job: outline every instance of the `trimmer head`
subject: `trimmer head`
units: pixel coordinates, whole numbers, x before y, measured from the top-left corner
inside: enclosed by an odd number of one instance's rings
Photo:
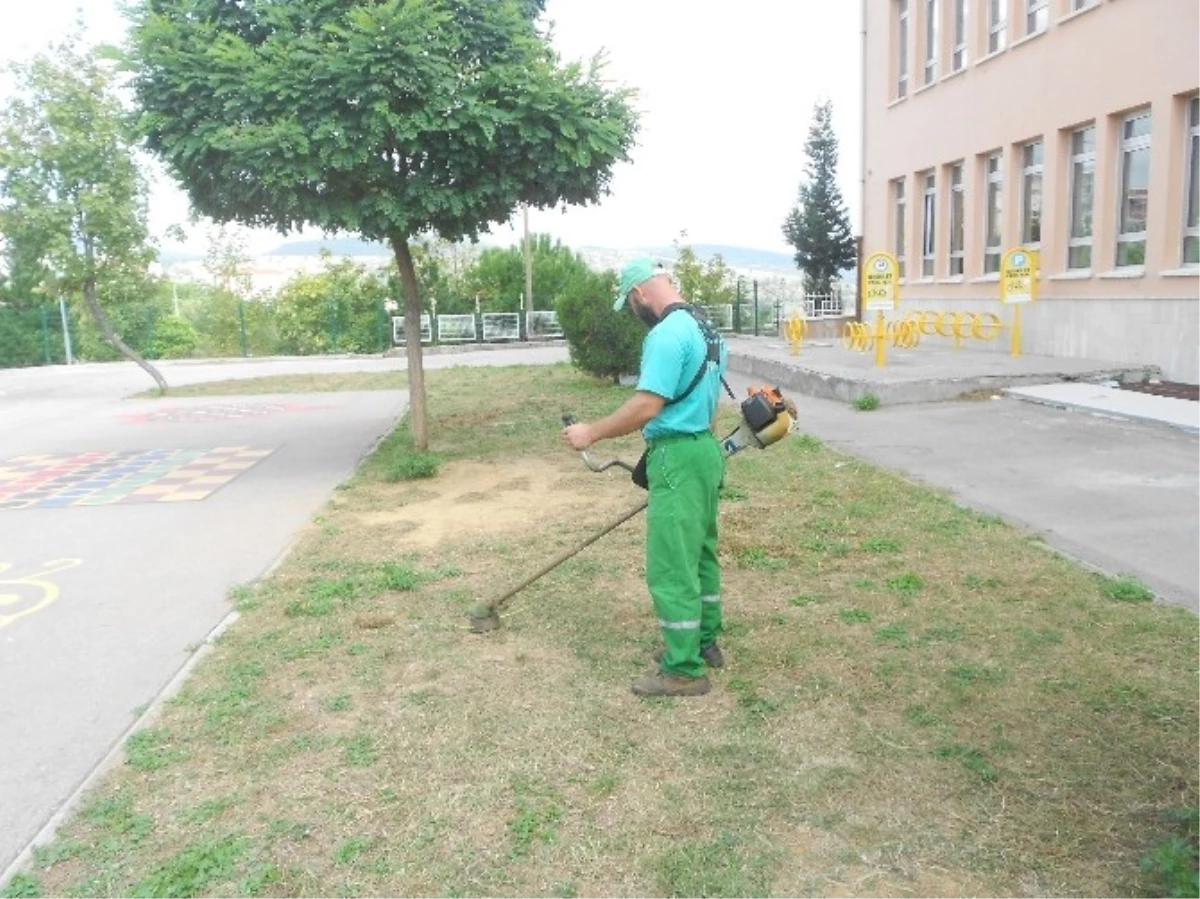
[[[500,621],[497,611],[494,606],[478,606],[469,614],[469,621],[472,632],[479,634],[485,633],[499,629]]]

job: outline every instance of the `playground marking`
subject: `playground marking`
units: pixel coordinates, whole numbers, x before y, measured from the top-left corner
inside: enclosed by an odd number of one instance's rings
[[[14,567],[14,563],[0,562],[0,628],[3,628],[21,618],[45,608],[59,598],[59,588],[53,581],[44,579],[50,575],[82,565],[82,560],[68,558],[44,562],[41,569],[20,577],[5,577],[4,575]],[[33,597],[33,603],[17,610],[12,610],[24,603],[29,603],[31,599],[20,592],[10,592],[13,586],[20,587],[32,587],[41,594]]]
[[[127,452],[89,452],[66,455],[32,454],[0,461],[0,510],[165,502],[183,502],[203,500],[271,454],[275,449],[244,446],[223,446],[203,449],[163,449]]]

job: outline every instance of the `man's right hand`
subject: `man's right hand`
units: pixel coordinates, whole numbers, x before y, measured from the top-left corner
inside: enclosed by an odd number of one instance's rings
[[[579,451],[585,450],[595,442],[591,428],[587,423],[579,422],[563,428],[563,436],[568,445]]]

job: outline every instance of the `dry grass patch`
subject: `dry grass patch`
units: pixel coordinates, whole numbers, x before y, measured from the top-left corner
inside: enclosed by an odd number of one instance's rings
[[[642,582],[644,518],[636,518],[513,598],[502,613],[503,629],[483,637],[468,632],[466,614],[643,498],[622,473],[591,474],[560,444],[560,414],[606,412],[624,395],[561,367],[428,372],[437,478],[391,484],[383,478],[409,450],[401,428],[331,500],[287,563],[268,582],[236,592],[242,613],[139,746],[154,763],[115,771],[38,859],[27,883],[52,895],[1121,895],[1152,894],[1158,886],[1137,864],[1166,833],[1163,810],[1197,804],[1196,618],[1184,610],[1113,600],[1104,581],[1039,546],[1029,535],[801,436],[731,461],[722,512],[727,664],[704,699],[639,701],[627,691],[630,678],[647,670],[659,637]],[[638,441],[618,447],[632,460]]]

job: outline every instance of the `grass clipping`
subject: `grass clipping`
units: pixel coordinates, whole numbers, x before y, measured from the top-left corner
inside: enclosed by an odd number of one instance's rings
[[[659,636],[643,582],[644,517],[635,518],[506,604],[502,629],[483,638],[467,632],[466,612],[596,531],[642,497],[620,470],[591,475],[560,442],[558,421],[565,410],[586,418],[612,409],[626,394],[561,367],[431,371],[427,374],[436,477],[405,479],[426,469],[399,429],[331,499],[290,559],[267,581],[235,592],[242,614],[154,725],[130,743],[127,764],[94,789],[79,812],[9,890],[52,895],[695,895],[1141,895],[1159,890],[1152,867],[1138,864],[1171,832],[1171,815],[1197,804],[1197,627],[1190,612],[1152,604],[1048,551],[1028,534],[799,435],[731,460],[721,511],[727,664],[704,699],[639,701],[628,692],[629,679],[648,670]],[[596,448],[636,458],[637,439]]]

